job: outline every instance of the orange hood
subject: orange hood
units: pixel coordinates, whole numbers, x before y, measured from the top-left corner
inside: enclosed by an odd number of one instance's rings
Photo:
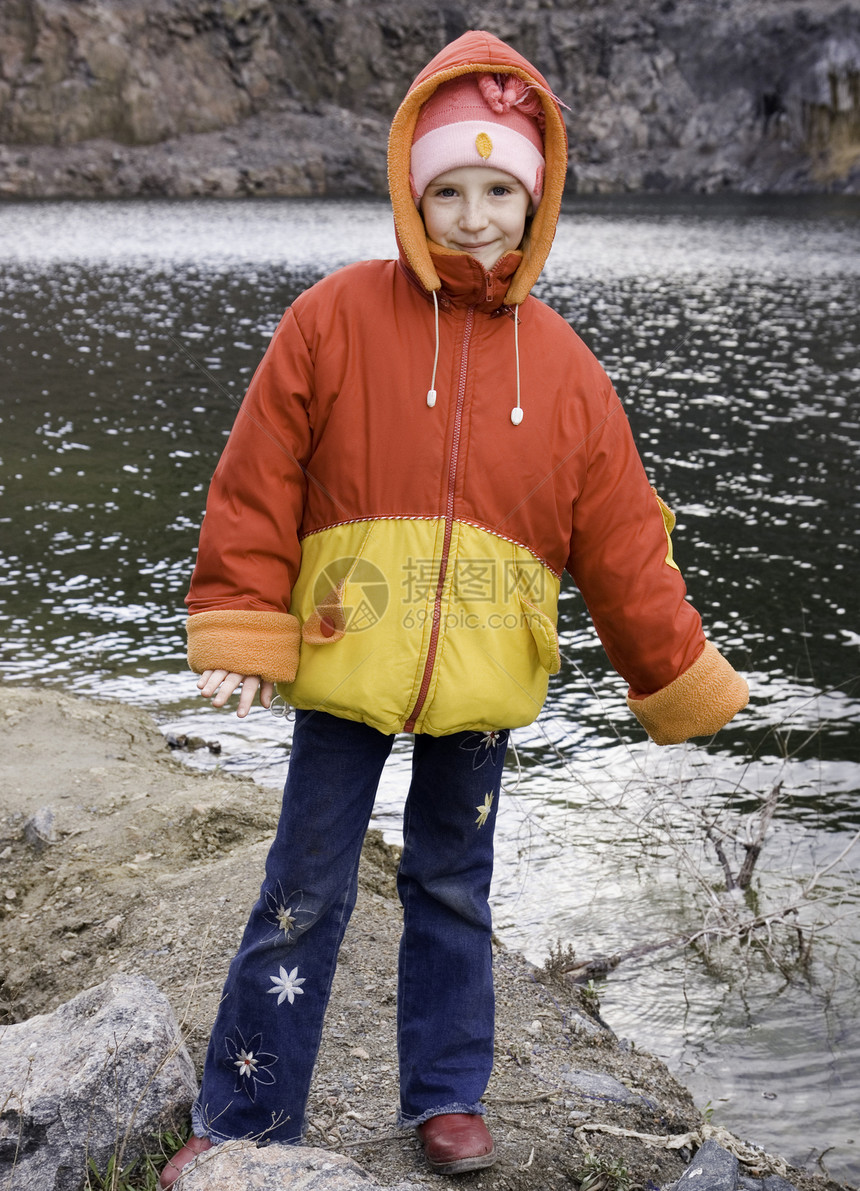
[[[504,299],[508,305],[519,305],[524,302],[542,269],[550,250],[556,229],[567,170],[567,136],[558,101],[554,98],[546,80],[524,57],[493,35],[482,31],[470,31],[445,47],[416,77],[394,117],[389,135],[388,156],[388,178],[396,231],[403,255],[425,289],[431,291],[439,289],[441,283],[431,257],[423,222],[412,195],[409,178],[412,140],[420,108],[441,84],[461,75],[472,73],[514,74],[537,88],[546,118],[545,146],[546,171],[543,195],[523,245],[523,258],[513,277]]]

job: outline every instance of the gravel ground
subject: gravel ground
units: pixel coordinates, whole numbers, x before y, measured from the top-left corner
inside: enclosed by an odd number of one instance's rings
[[[7,687],[0,690],[0,721],[6,734],[0,766],[0,894],[0,1020],[15,1021],[49,1010],[116,971],[147,974],[162,988],[174,1007],[199,1072],[224,975],[256,893],[278,810],[278,797],[243,778],[192,772],[173,754],[148,714],[125,705],[77,699],[49,690]],[[401,1182],[504,1191],[580,1187],[589,1171],[598,1176],[590,1191],[614,1191],[621,1166],[632,1186],[663,1186],[678,1178],[709,1128],[685,1090],[658,1059],[615,1037],[583,990],[496,944],[497,1034],[495,1069],[485,1101],[500,1157],[495,1168],[450,1180],[428,1173],[414,1134],[396,1128],[395,967],[401,917],[393,883],[398,851],[370,832],[364,849],[358,904],[343,947],[309,1109],[309,1143],[350,1155],[382,1186]],[[839,1187],[833,1181],[798,1170],[722,1132],[717,1139],[737,1152],[747,1174],[781,1173],[801,1191]],[[41,827],[55,842],[27,841],[26,821],[46,806],[54,813]]]

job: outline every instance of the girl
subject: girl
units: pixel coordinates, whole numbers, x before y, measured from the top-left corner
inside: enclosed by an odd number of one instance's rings
[[[658,744],[714,733],[747,702],[746,684],[705,637],[671,552],[672,516],[650,487],[617,397],[604,371],[565,321],[529,294],[552,245],[566,173],[567,141],[559,106],[540,73],[514,50],[486,32],[470,32],[448,46],[419,74],[395,116],[389,140],[389,180],[400,259],[357,263],[317,283],[288,309],[251,384],[210,489],[188,604],[189,659],[203,696],[221,707],[239,687],[239,716],[278,691],[298,710],[282,812],[261,892],[229,972],[193,1114],[194,1137],[164,1170],[164,1188],[199,1151],[230,1137],[298,1142],[337,954],[355,898],[358,860],[383,764],[397,732],[414,733],[413,774],[406,802],[398,889],[405,913],[397,982],[401,1122],[417,1128],[431,1168],[451,1174],[489,1166],[496,1156],[480,1102],[492,1069],[494,1016],[489,896],[493,836],[508,731],[536,718],[560,662],[556,625],[559,582],[565,568],[573,576],[613,665],[629,684],[628,705]]]

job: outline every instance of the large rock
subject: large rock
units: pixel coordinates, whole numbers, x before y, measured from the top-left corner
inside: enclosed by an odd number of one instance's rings
[[[738,1185],[739,1163],[737,1158],[711,1139],[704,1142],[697,1152],[693,1161],[675,1185],[677,1191],[684,1191],[695,1186],[696,1191],[736,1191]]]
[[[795,1185],[779,1175],[771,1175],[761,1178],[755,1178],[741,1173],[741,1167],[737,1156],[724,1147],[714,1138],[708,1138],[700,1146],[691,1162],[678,1180],[664,1191],[796,1191]],[[754,1160],[754,1153],[748,1153],[746,1158]],[[759,1151],[763,1159],[773,1160]],[[751,1149],[742,1145],[742,1149]]]
[[[151,981],[142,977],[118,976],[80,994],[51,1013],[6,1027],[0,1034],[0,1183],[5,1191],[82,1191],[87,1163],[91,1158],[102,1173],[112,1155],[122,1149],[120,1166],[134,1159],[162,1130],[181,1124],[197,1091],[194,1070],[168,1002]]]
[[[348,1157],[317,1148],[274,1145],[258,1148],[252,1140],[226,1143],[202,1154],[192,1166],[186,1168],[176,1185],[176,1191],[224,1191],[228,1188],[244,1191],[374,1191],[378,1186],[365,1171]],[[388,1191],[421,1191],[417,1184],[401,1183]]]
[[[563,1072],[563,1078],[574,1093],[587,1100],[609,1102],[634,1106],[641,1106],[652,1110],[656,1108],[655,1103],[639,1093],[635,1093],[618,1080],[604,1073],[577,1069],[570,1069]]]
[[[3,0],[0,10],[0,150],[0,196],[31,195],[349,194],[385,191],[384,145],[388,122],[411,79],[432,53],[468,28],[489,26],[539,64],[566,105],[571,142],[571,186],[583,193],[626,190],[860,190],[860,9],[841,0],[661,0],[594,0],[496,6],[488,20],[486,5],[473,0],[438,7],[411,0],[375,0],[362,4],[285,0]]]
[[[275,7],[267,0],[169,0],[118,2],[110,0],[3,0],[0,31],[0,139],[14,143],[75,143],[103,136],[127,144],[153,143],[188,132],[200,132],[231,125],[250,113],[269,92],[282,64],[269,45]]]

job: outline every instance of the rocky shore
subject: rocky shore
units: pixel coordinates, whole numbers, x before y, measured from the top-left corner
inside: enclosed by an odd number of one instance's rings
[[[632,191],[860,192],[860,8],[855,0],[664,0],[565,0],[429,6],[406,0],[341,0],[5,0],[0,10],[0,197],[291,196],[385,194],[385,140],[391,115],[414,74],[438,48],[470,27],[488,27],[539,63],[566,105],[571,144],[569,192],[583,194]]]
[[[191,771],[178,760],[148,714],[125,705],[72,698],[51,690],[5,687],[0,692],[2,813],[0,821],[0,1021],[18,1024],[60,1010],[72,1054],[70,1022],[100,1012],[111,988],[124,1006],[122,1021],[146,1015],[138,982],[146,977],[155,999],[167,997],[198,1075],[226,968],[253,900],[278,810],[278,798],[248,780]],[[488,1115],[502,1156],[494,1169],[457,1181],[428,1175],[414,1134],[396,1129],[395,969],[400,917],[394,884],[396,851],[371,832],[364,851],[359,902],[344,945],[310,1106],[309,1144],[352,1159],[379,1187],[481,1187],[503,1191],[589,1186],[620,1191],[626,1186],[667,1187],[679,1179],[704,1140],[717,1143],[721,1160],[738,1158],[729,1191],[738,1186],[785,1191],[785,1180],[799,1191],[830,1191],[840,1184],[793,1168],[742,1139],[715,1130],[660,1061],[612,1033],[593,998],[549,968],[537,969],[498,943],[495,958],[498,999],[496,1066],[487,1097]],[[33,1087],[39,1049],[26,1035],[15,1043],[31,1064],[21,1077],[10,1049],[21,1025],[0,1034],[0,1182],[21,1191],[83,1184],[27,1182],[21,1155],[36,1156],[48,1133],[46,1097]],[[83,1062],[60,1076],[61,1058],[48,1064],[54,1095],[81,1086]],[[78,1002],[77,1018],[67,1003],[96,984],[104,988]],[[57,1021],[47,1017],[41,1027],[58,1034]],[[139,1014],[129,1013],[129,996],[138,1003]],[[136,1138],[152,1150],[158,1139]]]

